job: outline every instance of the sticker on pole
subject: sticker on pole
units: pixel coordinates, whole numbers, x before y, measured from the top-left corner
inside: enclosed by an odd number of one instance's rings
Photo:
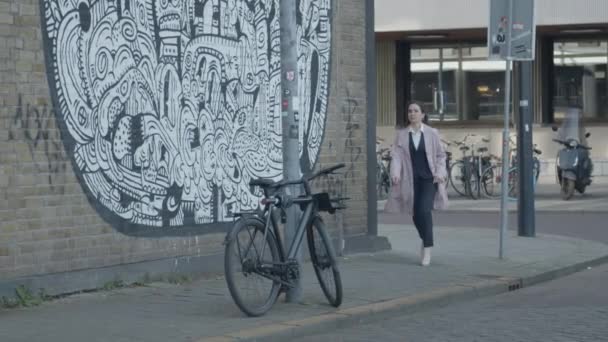
[[[535,25],[534,0],[490,0],[490,14],[487,37],[488,45],[488,59],[493,60],[534,60],[535,52]],[[510,36],[510,50],[507,40]]]
[[[291,82],[295,80],[295,72],[293,71],[287,71],[286,74],[286,79]]]

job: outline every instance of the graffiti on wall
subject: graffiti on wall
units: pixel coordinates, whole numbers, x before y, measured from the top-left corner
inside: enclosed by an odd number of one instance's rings
[[[360,123],[359,125],[357,112],[359,105],[358,101],[351,95],[348,87],[346,87],[346,97],[342,105],[341,113],[346,125],[345,129],[347,134],[344,146],[344,152],[347,163],[347,167],[345,171],[345,178],[350,180],[354,183],[357,181],[355,169],[355,165],[363,156],[363,149],[355,140],[357,132],[361,129]]]
[[[257,208],[260,194],[248,185],[251,179],[260,178],[280,179],[282,175],[282,128],[281,124],[279,0],[41,0],[49,81],[57,110],[57,118],[65,131],[64,142],[83,187],[98,209],[119,228],[159,228],[197,226],[233,220],[230,213]],[[329,88],[331,0],[297,0],[298,61],[300,110],[300,157],[303,174],[309,172],[315,165],[323,138]]]
[[[34,165],[34,169],[38,174],[42,174],[52,192],[63,194],[65,190],[65,173],[67,169],[65,153],[62,146],[59,131],[53,126],[53,109],[46,105],[38,106],[28,103],[24,105],[23,95],[19,94],[16,110],[11,119],[9,128],[8,141],[21,141],[26,143]]]

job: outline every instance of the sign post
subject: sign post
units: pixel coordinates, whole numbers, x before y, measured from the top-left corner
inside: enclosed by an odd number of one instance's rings
[[[299,107],[297,69],[297,43],[296,20],[296,0],[280,0],[280,33],[281,69],[282,73],[281,84],[281,98],[283,146],[283,180],[292,181],[298,180],[301,176],[298,133],[299,133],[298,118]],[[285,245],[288,246],[295,238],[299,214],[298,206],[292,206],[286,210]],[[295,303],[300,301],[302,297],[302,291],[301,278],[298,278],[295,286],[287,291],[286,298],[287,302]],[[299,190],[296,185],[286,189],[292,197],[297,195]],[[303,255],[301,249],[296,256],[299,265],[303,263]],[[302,268],[298,266],[301,274]]]
[[[488,59],[501,59],[506,61],[505,86],[504,124],[502,142],[502,161],[501,192],[501,221],[500,234],[499,257],[504,259],[504,241],[508,225],[508,181],[510,140],[509,123],[511,96],[511,65],[514,60],[534,60],[535,33],[534,12],[534,0],[490,0],[490,15],[488,29]]]

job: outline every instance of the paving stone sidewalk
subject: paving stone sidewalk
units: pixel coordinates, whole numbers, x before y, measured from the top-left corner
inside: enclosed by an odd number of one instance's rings
[[[490,229],[437,227],[432,266],[423,268],[418,264],[419,240],[414,228],[409,226],[380,225],[379,234],[388,237],[393,247],[392,251],[373,254],[361,254],[342,257],[340,263],[344,287],[344,305],[337,310],[327,305],[309,264],[305,266],[303,302],[296,304],[286,304],[281,298],[266,316],[258,318],[247,318],[234,305],[221,275],[195,281],[184,286],[156,283],[148,286],[72,296],[31,308],[0,310],[0,341],[59,341],[63,342],[98,341],[230,341],[239,338],[246,340],[287,340],[291,336],[377,319],[384,314],[400,314],[460,300],[465,300],[507,291],[509,287],[527,286],[573,272],[585,267],[608,261],[608,244],[556,236],[539,236],[535,238],[520,238],[510,231],[506,244],[506,260],[498,259],[498,233]]]

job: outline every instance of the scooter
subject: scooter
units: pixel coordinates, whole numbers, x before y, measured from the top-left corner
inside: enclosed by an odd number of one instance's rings
[[[576,139],[569,138],[565,140],[555,139],[552,140],[564,146],[557,154],[556,167],[557,178],[561,188],[561,195],[563,200],[568,200],[572,198],[575,190],[583,194],[588,186],[592,183],[591,176],[593,168],[593,164],[590,155],[591,147],[583,145]],[[588,132],[584,135],[587,139],[591,134]],[[553,132],[557,131],[557,127],[553,127]]]

